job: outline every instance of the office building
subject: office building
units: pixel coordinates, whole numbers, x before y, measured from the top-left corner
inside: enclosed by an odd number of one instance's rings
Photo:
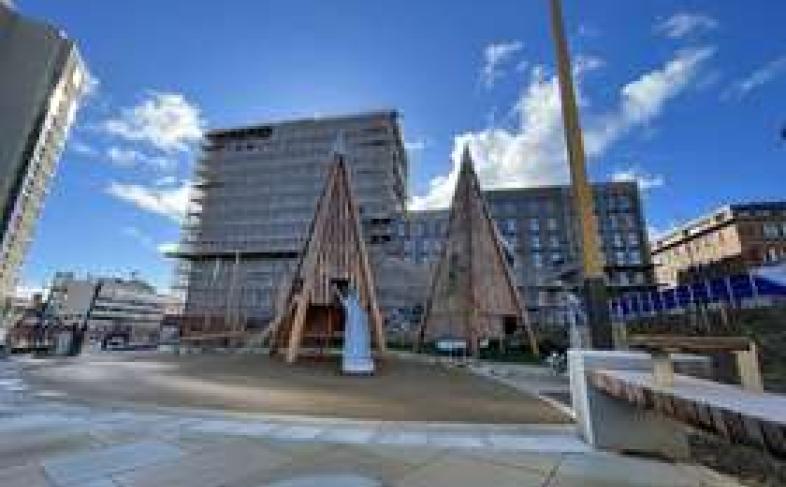
[[[262,124],[243,128],[214,130],[206,134],[202,156],[196,167],[194,190],[179,249],[171,255],[181,258],[181,284],[185,295],[185,315],[263,327],[275,314],[273,307],[304,246],[329,166],[333,160],[331,154],[339,134],[343,135],[354,195],[358,203],[365,240],[374,266],[387,254],[394,238],[394,217],[404,211],[407,183],[407,163],[396,112],[382,111],[347,116],[325,117]]]
[[[670,286],[688,283],[697,280],[747,272],[751,268],[786,262],[786,201],[772,202],[755,202],[729,205],[680,226],[664,235],[657,238],[652,242],[652,259],[655,264],[657,283]]]
[[[566,186],[492,190],[484,191],[484,197],[509,252],[514,256],[513,273],[531,319],[537,323],[560,321],[562,314],[555,293],[564,288],[570,288],[578,282],[580,258],[578,228],[570,187]],[[612,295],[649,288],[655,285],[638,185],[631,182],[594,183],[593,188],[595,206],[606,264],[605,270]],[[398,223],[397,236],[400,242],[398,247],[405,259],[431,268],[439,257],[447,224],[448,210],[431,210],[410,213]]]
[[[40,211],[78,105],[78,101],[86,86],[86,72],[75,45],[58,28],[25,18],[7,5],[0,3],[0,305],[13,294],[19,269],[31,240]]]
[[[168,306],[172,301],[170,297],[157,294],[154,287],[134,276],[128,279],[113,277],[92,277],[78,278],[72,272],[62,272],[55,275],[46,305],[45,317],[60,325],[80,329],[84,327],[90,339],[100,341],[112,336],[118,337],[130,344],[157,344],[162,319]]]

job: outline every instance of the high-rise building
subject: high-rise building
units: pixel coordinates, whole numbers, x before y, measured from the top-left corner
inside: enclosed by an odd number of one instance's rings
[[[786,201],[773,202],[756,202],[729,205],[680,226],[654,240],[652,244],[652,258],[655,263],[657,281],[661,284],[672,286],[698,280],[745,272],[753,267],[786,262]]]
[[[558,282],[569,287],[575,284],[580,274],[580,263],[578,228],[570,187],[566,186],[492,190],[485,191],[484,196],[501,235],[514,259],[513,272],[528,311],[534,322],[558,321],[560,313],[551,313],[557,305],[553,295]],[[632,182],[597,183],[592,186],[602,248],[605,259],[605,270],[612,295],[649,288],[655,285],[638,186]],[[398,238],[397,247],[406,260],[432,266],[438,259],[447,225],[448,210],[431,210],[419,212],[410,212],[406,219],[399,222],[396,234]]]
[[[74,43],[55,27],[25,18],[5,4],[0,3],[0,271],[0,303],[13,293],[19,268],[27,250],[45,197],[86,83],[87,74]]]
[[[346,156],[366,242],[374,265],[386,254],[394,236],[394,219],[404,210],[407,184],[407,162],[396,111],[381,111],[347,116],[324,117],[264,124],[241,128],[211,131],[206,134],[202,156],[197,165],[192,204],[185,221],[181,245],[173,255],[180,258],[182,286],[185,292],[185,315],[210,317],[262,326],[273,317],[276,298],[303,249],[332,158],[331,154],[339,134],[343,134]]]

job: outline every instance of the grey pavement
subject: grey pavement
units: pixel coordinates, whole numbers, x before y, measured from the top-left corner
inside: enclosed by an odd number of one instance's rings
[[[35,390],[23,383],[15,360],[0,361],[0,486],[193,486],[362,487],[385,486],[615,486],[711,486],[738,485],[732,480],[698,466],[668,463],[593,451],[577,439],[571,425],[480,425],[365,421],[266,415],[234,414],[189,409],[115,408],[81,405],[50,391]]]

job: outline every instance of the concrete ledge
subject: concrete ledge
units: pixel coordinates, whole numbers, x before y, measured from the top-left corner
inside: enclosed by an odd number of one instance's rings
[[[621,399],[642,410],[651,410],[684,423],[720,436],[732,443],[750,446],[763,450],[778,458],[786,458],[786,397],[780,395],[754,392],[735,386],[679,375],[675,376],[673,384],[667,387],[658,384],[650,374],[637,371],[597,370],[590,373],[590,382],[593,387],[613,397]]]
[[[602,369],[636,371],[652,374],[653,363],[649,354],[637,352],[572,350],[568,352],[570,382],[574,410],[580,436],[588,443],[594,447],[612,450],[655,454],[674,459],[686,459],[689,454],[688,443],[681,425],[653,411],[641,410],[622,400],[611,397],[591,385],[588,378],[591,372]],[[709,374],[709,360],[702,357],[679,355],[675,354],[672,358],[676,371],[689,371],[698,375]]]

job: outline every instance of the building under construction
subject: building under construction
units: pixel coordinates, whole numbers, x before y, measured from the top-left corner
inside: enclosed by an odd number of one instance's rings
[[[310,226],[332,162],[332,149],[338,135],[343,134],[346,147],[346,164],[351,176],[365,241],[374,261],[381,259],[393,237],[395,216],[404,211],[407,185],[407,162],[396,111],[381,111],[348,116],[316,118],[210,131],[206,134],[201,157],[196,167],[194,187],[180,245],[174,255],[180,258],[178,284],[184,290],[185,306],[184,320],[206,331],[212,328],[240,331],[249,327],[263,327],[276,315],[275,304],[287,284],[307,241]]]

